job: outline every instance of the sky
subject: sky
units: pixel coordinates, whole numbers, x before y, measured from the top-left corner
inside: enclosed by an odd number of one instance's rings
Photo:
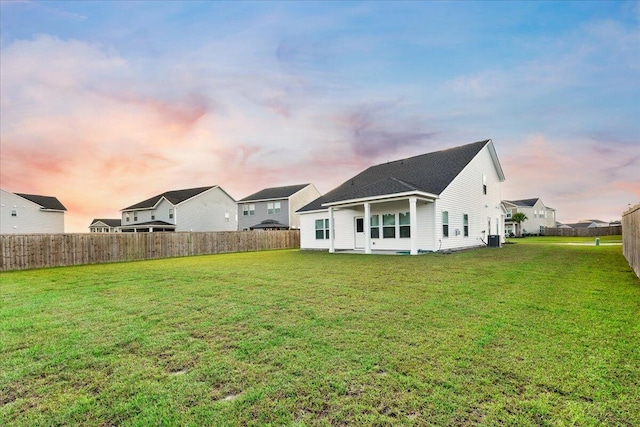
[[[0,187],[13,192],[55,196],[66,206],[65,232],[87,232],[93,218],[119,218],[123,208],[169,190],[218,185],[238,200],[266,187],[311,183],[323,194],[371,165],[492,138],[506,177],[501,194],[506,201],[539,197],[545,205],[556,208],[558,221],[569,223],[584,219],[617,220],[629,206],[640,202],[640,1],[487,2],[437,1],[413,2],[176,2],[0,1]]]

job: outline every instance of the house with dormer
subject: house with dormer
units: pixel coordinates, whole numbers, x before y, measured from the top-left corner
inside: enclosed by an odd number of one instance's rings
[[[121,232],[154,232],[191,231],[195,232],[218,231],[237,231],[236,201],[218,185],[213,186],[167,191],[122,209]]]
[[[0,188],[0,234],[64,233],[64,215],[67,210],[64,206],[56,197],[21,193],[13,193]]]
[[[501,203],[501,183],[506,180],[493,143],[490,139],[373,166],[347,180],[339,186],[298,210],[300,217],[301,249],[321,249],[333,252],[344,250],[372,253],[379,251],[389,251],[414,255],[423,252],[460,249],[484,246],[491,241],[503,241],[505,212]]]

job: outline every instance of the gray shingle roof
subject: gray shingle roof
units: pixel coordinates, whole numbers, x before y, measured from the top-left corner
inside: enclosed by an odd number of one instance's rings
[[[288,229],[290,228],[286,225],[282,224],[275,220],[266,220],[249,228],[254,229]]]
[[[287,186],[266,188],[261,190],[242,199],[238,202],[244,202],[262,200],[276,199],[280,199],[287,198],[304,188],[311,184],[307,184],[291,185]]]
[[[490,140],[485,140],[452,148],[373,166],[360,173],[297,211],[302,212],[323,209],[322,204],[326,203],[414,191],[419,191],[439,195]]]
[[[173,227],[175,229],[176,225],[163,221],[157,220],[153,220],[155,221],[149,221],[140,223],[130,224],[124,225],[123,228],[134,228],[150,226],[160,226],[169,228]]]
[[[507,202],[517,206],[524,206],[533,207],[539,199],[540,198],[530,198],[532,199],[512,200],[505,200],[505,202]]]
[[[110,227],[117,227],[121,226],[121,219],[106,219],[96,218],[91,222],[91,226],[92,225],[98,222],[101,222],[105,224]]]
[[[65,211],[67,210],[62,204],[56,197],[36,195],[27,194],[19,193],[14,193],[17,195],[39,205],[45,209],[58,210]]]
[[[169,191],[158,195],[123,209],[123,210],[127,210],[151,208],[156,205],[161,198],[165,198],[174,205],[176,205],[216,186],[209,186],[207,187],[203,187],[180,190]]]

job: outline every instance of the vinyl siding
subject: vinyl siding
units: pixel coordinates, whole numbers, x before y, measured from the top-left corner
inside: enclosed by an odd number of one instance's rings
[[[319,192],[313,184],[310,184],[289,197],[289,223],[290,228],[300,228],[300,218],[299,214],[296,214],[296,211],[321,196]]]
[[[322,239],[322,240],[315,238],[315,221],[318,219],[325,219],[329,217],[328,212],[324,211],[325,212],[316,212],[301,214],[300,219],[301,230],[300,233],[300,241],[301,249],[322,249],[329,250],[329,240]]]
[[[135,211],[122,211],[122,226],[129,226],[151,221],[162,221],[176,225],[176,231],[237,231],[236,202],[219,187],[213,187],[175,206],[166,199],[162,199],[155,208]],[[174,218],[169,218],[170,209],[174,210]],[[126,221],[127,213],[130,217],[130,221]],[[137,214],[137,220],[133,219]]]
[[[504,235],[504,214],[501,207],[501,181],[488,147],[486,145],[453,180],[434,202],[418,200],[416,208],[417,236],[417,250],[433,250],[460,249],[486,245],[490,234]],[[382,215],[386,213],[396,214],[396,237],[384,239],[381,226],[380,238],[371,239],[371,250],[411,250],[411,238],[399,238],[398,213],[411,211],[408,200],[371,204],[371,215],[380,215],[380,222],[382,226]],[[364,205],[351,209],[339,209],[335,211],[334,218],[336,234],[335,249],[353,249],[355,245],[355,217],[364,216]],[[301,249],[329,249],[328,240],[315,240],[315,219],[328,218],[328,211],[301,214]],[[449,211],[449,237],[443,237],[442,211]],[[463,214],[468,214],[469,237],[464,236]],[[487,186],[487,195],[483,190],[483,175]],[[488,229],[488,218],[491,218],[491,229]]]
[[[0,190],[0,234],[24,234],[47,233],[64,233],[64,212],[50,211],[43,211],[39,205],[5,190]],[[15,210],[17,215],[15,217],[10,214]]]
[[[435,249],[459,249],[463,248],[481,246],[488,242],[488,234],[495,234],[504,235],[504,220],[501,206],[501,183],[487,147],[485,146],[441,194],[435,205],[436,218],[435,242],[434,240]],[[449,212],[449,237],[443,237],[443,229],[442,214],[443,210]],[[469,222],[469,236],[465,237],[463,231],[463,214],[468,214]],[[487,194],[483,194],[483,175],[486,176]],[[491,230],[487,230],[489,216],[491,220]],[[496,231],[496,224],[500,226]],[[458,236],[455,231],[459,230]]]
[[[288,211],[289,207],[289,203],[287,199],[276,199],[274,200],[256,202],[238,203],[237,208],[239,230],[244,230],[261,223],[262,221],[269,220],[275,220],[285,225],[289,225],[289,216]],[[274,202],[281,202],[281,209],[279,214],[268,214],[268,203],[272,203]],[[247,205],[251,204],[255,205],[255,214],[251,216],[247,215],[248,216],[243,215],[243,206]]]
[[[176,206],[176,231],[192,231],[196,232],[207,231],[236,231],[238,227],[238,222],[236,218],[236,202],[219,187],[214,187],[187,200],[181,203]]]
[[[382,225],[382,214],[394,214],[396,218],[396,238],[383,238],[382,227],[379,234],[381,237],[371,239],[371,250],[410,250],[411,238],[399,238],[399,213],[409,212],[409,200],[385,203],[371,204],[371,215],[379,215],[380,224]],[[336,250],[355,249],[355,218],[364,216],[364,206],[351,209],[342,209],[334,211],[334,225],[336,232],[334,246]],[[329,249],[329,241],[324,239],[315,239],[315,220],[330,218],[328,211],[300,214],[301,228],[301,249]],[[418,234],[418,248],[422,250],[433,250],[433,203],[418,200],[417,212]]]

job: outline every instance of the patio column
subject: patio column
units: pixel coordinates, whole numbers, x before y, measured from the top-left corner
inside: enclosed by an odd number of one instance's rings
[[[371,254],[371,247],[370,224],[370,216],[371,218],[370,209],[370,203],[366,202],[364,205],[364,222],[365,244],[365,254]]]
[[[410,213],[410,255],[418,255],[417,229],[417,197],[409,197]]]
[[[329,207],[328,211],[329,213],[329,252],[334,254],[335,250],[334,231],[334,224],[333,207]]]

